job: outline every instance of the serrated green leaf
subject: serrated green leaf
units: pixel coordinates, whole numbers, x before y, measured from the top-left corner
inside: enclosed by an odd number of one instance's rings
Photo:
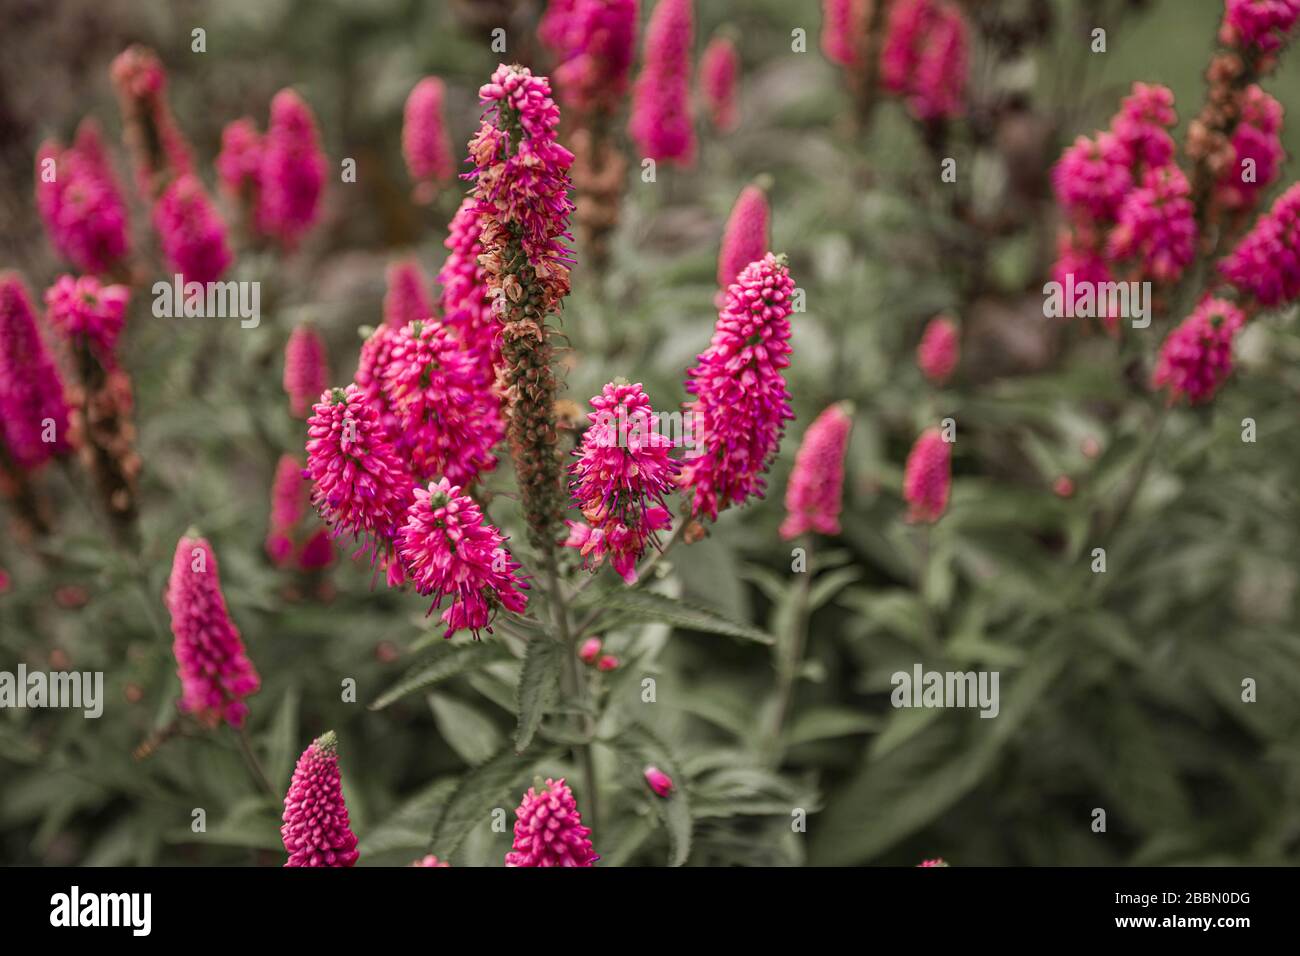
[[[433,691],[426,696],[440,733],[449,746],[469,765],[475,766],[489,759],[500,747],[503,735],[497,725],[477,707],[449,694]]]
[[[434,825],[431,841],[432,852],[445,859],[454,853],[472,827],[489,823],[492,809],[514,807],[537,767],[553,754],[546,752],[535,752],[524,758],[508,746],[491,759],[463,776]]]
[[[773,643],[772,636],[761,630],[729,619],[712,610],[652,592],[623,589],[604,595],[601,601],[602,606],[629,612],[681,628],[725,635],[769,645]]]
[[[474,642],[463,644],[446,644],[434,649],[424,661],[410,669],[406,675],[369,705],[370,710],[379,710],[408,695],[466,672],[483,666],[495,659],[499,652],[496,647],[485,642]]]
[[[518,722],[515,737],[515,752],[522,753],[529,746],[540,724],[547,707],[554,703],[557,693],[560,673],[567,647],[559,641],[546,637],[538,637],[528,642],[524,662],[516,692]]]

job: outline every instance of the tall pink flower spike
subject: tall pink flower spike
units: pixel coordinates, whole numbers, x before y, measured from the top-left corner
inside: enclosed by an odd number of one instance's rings
[[[853,404],[849,402],[841,402],[828,406],[809,427],[797,453],[794,469],[787,486],[786,499],[787,516],[778,530],[783,539],[790,540],[809,532],[830,535],[839,535],[844,475],[844,461],[852,425]]]
[[[694,491],[692,513],[715,520],[721,510],[764,494],[766,485],[763,476],[777,450],[787,421],[793,419],[788,389],[781,372],[789,363],[790,316],[794,286],[784,259],[770,253],[746,267],[730,286],[709,348],[698,356],[696,366],[689,371],[685,390],[696,397],[686,407],[691,416],[696,448],[683,460],[680,485]]]
[[[284,803],[281,831],[282,842],[289,855],[284,867],[352,867],[358,860],[357,839],[350,826],[349,814],[344,801],[337,752],[337,737],[332,730],[313,741],[299,758]]]
[[[314,402],[326,388],[329,377],[324,343],[314,326],[309,323],[302,323],[295,328],[287,341],[285,349],[283,383],[284,389],[289,397],[291,413],[298,418],[307,417]]]
[[[909,505],[908,522],[936,523],[946,511],[951,483],[951,445],[944,440],[938,428],[928,428],[920,435],[908,456],[905,468],[903,494]]]
[[[170,614],[174,653],[182,686],[180,709],[208,727],[214,727],[223,722],[237,728],[242,726],[248,712],[246,699],[259,690],[260,679],[246,652],[242,639],[229,614],[221,587],[216,556],[207,540],[195,535],[185,535],[177,543],[166,594],[166,605]]]
[[[590,839],[590,829],[584,826],[572,792],[562,777],[559,781],[547,778],[542,788],[530,787],[516,812],[513,847],[504,860],[507,867],[591,867],[598,861]]]
[[[70,412],[59,371],[38,329],[31,299],[21,279],[14,273],[0,273],[0,437],[3,451],[21,468],[29,470],[41,466],[53,456],[67,454],[72,450],[69,434]]]
[[[695,138],[690,93],[692,47],[694,40],[693,0],[658,0],[650,18],[646,33],[642,69],[634,85],[632,113],[628,130],[643,157],[688,166],[693,164],[695,156]]]
[[[573,499],[588,523],[569,522],[570,534],[564,545],[578,548],[587,563],[598,566],[607,554],[615,571],[630,585],[637,580],[636,564],[658,532],[671,526],[671,517],[663,497],[674,488],[679,464],[668,456],[676,442],[659,430],[657,418],[641,385],[610,383],[591,402],[594,411],[588,415],[590,423],[571,469]]]
[[[430,76],[420,80],[410,92],[404,106],[402,134],[402,149],[409,176],[415,184],[414,196],[417,202],[426,203],[431,201],[440,187],[452,179],[455,168],[444,117],[445,86],[439,78]]]
[[[739,122],[738,89],[740,68],[739,55],[731,38],[726,36],[719,36],[710,41],[701,59],[700,68],[700,81],[702,92],[710,110],[710,116],[715,129],[721,133],[728,133],[735,129]]]
[[[486,521],[477,503],[445,478],[417,491],[398,541],[398,553],[407,574],[420,594],[435,597],[429,613],[450,596],[452,602],[440,617],[447,627],[444,637],[449,638],[457,630],[468,629],[477,640],[482,629],[492,632],[491,621],[499,607],[521,614],[526,607],[528,582],[517,573],[520,566],[505,548],[506,537]]]

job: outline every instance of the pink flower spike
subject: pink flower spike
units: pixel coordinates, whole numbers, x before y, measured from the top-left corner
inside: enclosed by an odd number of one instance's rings
[[[957,366],[959,359],[960,342],[958,329],[954,321],[946,315],[935,316],[927,325],[917,348],[917,363],[924,376],[934,384],[941,385],[947,381]]]
[[[823,25],[821,35],[821,49],[828,60],[841,66],[854,67],[861,65],[863,57],[862,45],[865,39],[868,15],[873,0],[822,0]]]
[[[0,273],[0,438],[0,451],[6,452],[20,469],[33,470],[54,456],[66,454],[72,450],[69,435],[70,412],[58,370],[39,331],[30,298],[22,280],[15,273]]]
[[[286,344],[284,360],[283,387],[289,397],[291,413],[298,418],[308,417],[313,401],[317,399],[327,386],[329,377],[324,343],[314,326],[309,323],[302,323],[293,330]]]
[[[647,766],[644,775],[647,783],[655,794],[661,798],[667,798],[674,789],[673,781],[666,773],[653,766]]]
[[[1194,205],[1190,198],[1191,187],[1178,165],[1170,164],[1146,171],[1140,187],[1133,189],[1125,198],[1118,212],[1116,225],[1107,242],[1107,256],[1114,260],[1137,259],[1142,277],[1162,283],[1176,282],[1195,256],[1197,233]]]
[[[74,277],[62,274],[45,293],[48,320],[57,333],[68,342],[86,347],[107,370],[116,366],[115,350],[117,339],[124,324],[130,289],[122,285],[103,285],[93,276]]]
[[[701,58],[700,69],[700,82],[704,97],[709,107],[712,123],[719,133],[728,133],[735,129],[739,122],[738,103],[738,87],[740,67],[739,56],[734,43],[728,36],[718,36],[710,42]]]
[[[441,861],[435,855],[429,854],[411,863],[410,867],[437,868],[448,868],[452,865],[449,862]]]
[[[431,322],[413,322],[397,333],[385,366],[382,387],[397,421],[399,447],[416,478],[424,481],[443,476],[465,487],[495,467],[497,460],[491,451],[506,434],[499,400],[474,356],[460,349],[445,327]]]
[[[287,249],[293,249],[319,219],[327,162],[319,142],[315,118],[308,104],[293,89],[283,89],[273,97],[262,159],[257,223],[260,232],[274,237]]]
[[[352,831],[343,793],[337,753],[337,737],[332,730],[313,741],[299,758],[284,803],[281,831],[282,842],[289,855],[284,867],[352,867],[359,857],[356,837]]]
[[[260,689],[260,679],[246,652],[239,632],[231,620],[221,587],[216,557],[209,543],[201,537],[185,536],[178,541],[165,598],[171,621],[174,653],[182,686],[181,711],[190,714],[207,727],[214,727],[223,721],[233,727],[241,727],[248,712],[245,700]]]
[[[1223,44],[1245,50],[1253,49],[1263,53],[1273,53],[1285,44],[1300,17],[1300,0],[1226,0],[1224,17],[1219,36]]]
[[[583,826],[574,796],[563,778],[557,781],[547,778],[539,794],[536,787],[530,787],[516,812],[517,819],[512,850],[505,857],[506,867],[590,867],[599,860],[592,847],[589,828]]]
[[[183,277],[184,282],[205,283],[218,280],[230,265],[232,258],[227,242],[226,226],[213,205],[201,182],[196,176],[187,173],[176,178],[167,187],[153,207],[153,225],[158,233],[163,252],[169,266]]]
[[[781,372],[789,363],[790,317],[794,285],[783,258],[770,253],[747,266],[728,290],[709,348],[698,356],[696,366],[689,371],[685,390],[696,397],[686,408],[691,415],[696,454],[683,460],[680,487],[694,490],[692,514],[715,520],[720,511],[766,493],[763,475],[777,451],[787,421],[793,418],[787,386]]]
[[[221,187],[229,195],[236,198],[256,199],[260,186],[265,141],[251,118],[241,118],[228,123],[222,130],[221,149],[215,163]]]
[[[393,543],[415,494],[411,476],[392,448],[376,409],[368,402],[356,384],[323,393],[308,422],[307,461],[306,472],[313,482],[312,503],[337,537],[347,533],[363,541],[359,555],[370,551],[373,562],[392,554]]]
[[[658,0],[647,26],[642,68],[634,86],[632,113],[629,125],[630,134],[643,157],[690,167],[695,156],[695,137],[690,99],[691,59],[694,37],[693,0]]]
[[[402,149],[408,172],[416,186],[414,195],[418,202],[426,203],[432,200],[440,186],[453,178],[454,165],[443,113],[445,90],[443,82],[437,77],[429,76],[420,80],[410,92],[404,106],[402,134]]]
[[[62,148],[55,142],[45,142],[38,150],[35,175],[37,208],[51,242],[58,252],[78,269],[90,273],[105,273],[127,257],[129,250],[129,226],[126,205],[95,121],[87,117],[79,126],[73,147]]]
[[[562,104],[578,112],[612,114],[618,109],[627,92],[634,57],[638,15],[638,0],[578,0],[570,3],[552,3],[546,18],[553,21],[552,38],[556,44],[554,48],[562,60],[554,71],[555,86]],[[548,32],[539,26],[539,35]]]
[[[291,455],[285,454],[279,459],[273,480],[271,501],[270,526],[266,542],[266,551],[274,564],[283,567],[294,557],[294,532],[305,514],[307,494],[301,463]]]
[[[880,78],[884,88],[903,97],[909,110],[917,120],[928,122],[954,118],[964,113],[968,65],[968,27],[960,8],[947,0],[896,0],[889,8],[885,42],[881,53]]]
[[[797,453],[795,465],[787,487],[785,502],[788,514],[778,531],[784,540],[791,540],[805,533],[814,532],[826,535],[837,535],[840,531],[839,515],[841,510],[844,475],[844,460],[852,424],[853,405],[847,401],[828,406],[810,426]]]
[[[415,259],[407,259],[389,264],[386,271],[387,290],[383,302],[384,324],[399,330],[412,322],[426,322],[433,318],[434,314],[427,282],[423,271]]]
[[[1279,307],[1300,298],[1300,182],[1293,185],[1275,201],[1269,212],[1261,216],[1249,233],[1241,239],[1230,255],[1219,262],[1219,271],[1239,290],[1267,307]]]
[[[943,439],[938,428],[929,428],[919,436],[907,459],[904,480],[904,498],[909,504],[908,522],[935,523],[941,518],[947,507],[951,482],[951,445]]]
[[[1051,172],[1053,186],[1058,202],[1065,211],[1081,222],[1105,224],[1113,222],[1122,202],[1132,186],[1131,157],[1127,148],[1114,133],[1100,132],[1095,140],[1081,135],[1063,153]]]
[[[477,641],[483,628],[492,633],[491,622],[500,606],[519,615],[527,606],[527,582],[518,572],[520,565],[505,548],[506,537],[484,520],[483,513],[475,501],[446,479],[417,490],[396,547],[404,568],[420,594],[435,596],[430,612],[449,596],[452,600],[440,619],[448,626],[444,636],[448,638],[457,630],[468,629]]]
[[[600,637],[589,637],[581,646],[578,653],[579,658],[586,664],[593,664],[601,653],[603,643]]]
[[[613,567],[629,585],[636,582],[636,566],[648,544],[657,544],[655,533],[672,525],[663,497],[675,487],[679,465],[669,456],[676,442],[659,431],[658,420],[641,385],[609,383],[591,402],[594,411],[588,415],[590,423],[571,469],[573,500],[591,526],[574,527],[565,545],[578,547],[589,565],[598,565],[608,553]]]
[[[1161,347],[1152,381],[1154,387],[1167,389],[1169,404],[1174,403],[1185,397],[1192,406],[1210,401],[1233,369],[1233,343],[1236,335],[1245,324],[1246,316],[1237,306],[1223,299],[1207,298],[1178,326],[1170,333]]]
[[[464,349],[475,356],[478,365],[488,379],[494,377],[493,369],[500,364],[500,344],[501,324],[493,313],[493,298],[488,286],[486,273],[477,258],[484,251],[478,237],[482,228],[476,201],[471,195],[463,201],[449,224],[449,234],[444,244],[449,251],[437,278],[442,290],[440,302],[444,323],[453,333]]]
[[[1111,131],[1128,152],[1132,162],[1148,169],[1167,165],[1172,161],[1176,145],[1167,130],[1177,123],[1173,92],[1163,85],[1135,82],[1129,96],[1124,98],[1120,110],[1112,120]]]
[[[765,191],[760,185],[749,185],[742,190],[733,206],[724,229],[718,263],[717,278],[720,291],[716,304],[720,309],[725,303],[726,291],[747,265],[762,258],[770,246],[770,209]]]

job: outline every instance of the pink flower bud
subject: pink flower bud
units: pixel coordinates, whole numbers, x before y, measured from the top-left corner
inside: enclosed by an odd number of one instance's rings
[[[600,657],[596,662],[596,666],[599,671],[606,672],[613,671],[619,666],[620,662],[616,656],[607,654]]]
[[[652,765],[645,769],[644,774],[646,781],[655,794],[662,798],[667,798],[674,788],[673,780],[665,773]]]
[[[917,349],[917,361],[920,369],[927,379],[936,384],[943,384],[951,375],[959,362],[959,334],[955,323],[946,316],[940,315],[932,319],[927,325]]]
[[[593,664],[599,656],[602,649],[603,643],[600,637],[591,637],[584,642],[579,650],[578,655],[583,662],[587,664]]]

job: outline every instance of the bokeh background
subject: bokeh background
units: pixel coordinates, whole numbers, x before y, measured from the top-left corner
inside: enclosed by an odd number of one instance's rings
[[[1295,863],[1300,857],[1300,637],[1296,629],[1300,352],[1294,313],[1263,316],[1242,339],[1238,374],[1211,407],[1171,415],[1135,500],[1103,541],[1095,538],[1147,454],[1158,400],[1130,373],[1134,355],[1106,336],[1043,319],[1041,289],[1054,254],[1055,216],[1047,174],[1063,145],[1105,123],[1135,79],[1173,88],[1182,132],[1203,101],[1203,75],[1223,6],[1215,0],[974,2],[973,110],[944,148],[960,165],[957,185],[941,185],[935,155],[896,101],[884,101],[864,132],[841,74],[818,50],[822,11],[815,0],[697,2],[697,53],[720,26],[736,26],[743,66],[740,129],[721,137],[703,125],[697,165],[630,182],[602,286],[579,266],[564,316],[568,397],[581,404],[616,375],[643,382],[658,407],[680,402],[683,373],[711,336],[717,249],[729,207],[745,183],[768,176],[774,250],[786,252],[809,311],[796,316],[790,382],[796,413],[764,502],[724,516],[708,539],[672,554],[672,588],[725,616],[778,634],[791,611],[790,547],[778,538],[782,493],[802,430],[831,401],[855,401],[842,536],[822,545],[807,654],[780,767],[758,760],[758,729],[774,683],[770,651],[711,633],[628,618],[605,637],[628,661],[603,687],[614,707],[636,711],[639,675],[655,674],[660,698],[643,729],[677,764],[691,819],[664,819],[637,788],[635,758],[615,743],[601,749],[601,773],[614,787],[597,848],[608,864],[903,864],[938,855],[959,864]],[[488,30],[505,25],[509,59],[548,69],[533,34],[540,4],[466,0],[224,0],[220,3],[0,0],[0,266],[19,270],[38,291],[63,270],[40,229],[31,190],[36,146],[93,114],[103,125],[127,180],[108,62],[131,41],[155,47],[171,74],[170,101],[210,187],[223,124],[246,114],[263,123],[271,95],[291,85],[313,106],[331,165],[324,222],[290,260],[242,255],[232,277],[264,281],[262,325],[152,318],[139,291],[121,351],[134,383],[142,471],[140,548],[116,549],[76,469],[49,467],[39,480],[57,515],[56,532],[39,542],[0,537],[0,564],[12,578],[0,601],[0,665],[105,671],[107,708],[96,722],[58,711],[0,711],[0,863],[279,864],[278,808],[249,781],[232,734],[194,732],[167,739],[141,760],[133,751],[174,718],[178,690],[162,593],[176,539],[193,524],[214,543],[231,612],[264,679],[249,722],[253,741],[277,787],[312,736],[337,730],[347,798],[365,863],[404,863],[425,850],[433,826],[455,834],[454,864],[499,864],[510,837],[491,829],[486,807],[515,805],[463,782],[505,744],[513,728],[512,662],[505,659],[374,712],[366,707],[438,643],[422,598],[378,588],[344,550],[323,580],[273,569],[263,551],[275,461],[304,444],[281,389],[282,347],[295,323],[310,317],[326,338],[334,382],[351,380],[362,326],[380,322],[386,264],[413,253],[432,276],[458,195],[413,206],[400,151],[402,101],[422,75],[444,79],[451,139],[461,148],[478,122],[476,91],[502,57],[490,52]],[[927,578],[899,493],[903,460],[918,431],[945,415],[957,419],[952,510],[934,530]],[[929,669],[999,669],[1002,715],[890,709],[890,674],[922,660]],[[961,320],[961,372],[943,391],[924,382],[912,356],[925,321],[944,310]],[[1018,48],[998,47],[978,24],[1032,19],[1042,9],[1046,34]],[[1300,56],[1292,52],[1264,87],[1300,116]],[[1300,125],[1290,122],[1279,190],[1297,178]],[[1087,570],[1094,546],[1107,547],[1107,574]],[[1107,53],[1088,51],[1093,26],[1107,28]],[[342,158],[357,160],[358,182],[337,181]],[[1180,315],[1156,315],[1150,349]],[[207,29],[207,53],[189,52],[193,27]],[[1245,416],[1259,423],[1256,444],[1239,440]],[[808,811],[807,832],[790,832],[792,808]],[[794,28],[807,30],[808,53],[790,52]],[[1244,677],[1258,680],[1258,702],[1241,702]],[[207,833],[190,830],[193,808],[207,810]],[[502,511],[503,530],[522,540],[518,519]],[[539,770],[565,772],[565,757],[545,757]],[[340,699],[343,679],[356,680],[357,702]],[[1107,832],[1090,828],[1096,807],[1107,809]],[[1076,486],[1069,498],[1051,490],[1062,474]]]

